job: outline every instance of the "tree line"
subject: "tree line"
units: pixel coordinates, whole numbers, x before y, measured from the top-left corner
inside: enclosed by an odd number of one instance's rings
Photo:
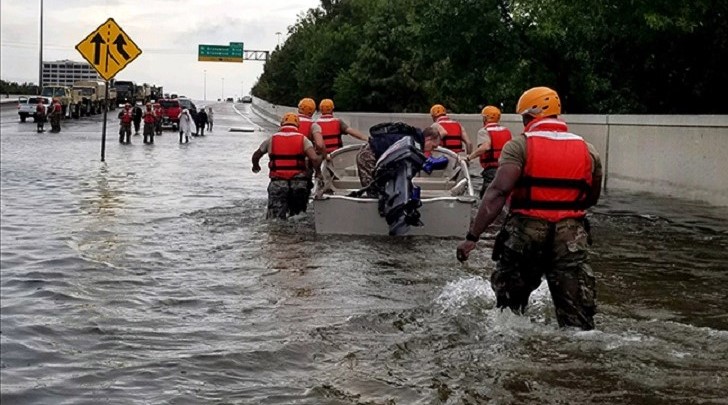
[[[0,94],[7,95],[13,94],[14,95],[32,95],[39,94],[37,85],[33,83],[29,83],[25,82],[21,84],[15,82],[11,82],[3,80],[0,80]]]
[[[295,105],[301,97],[334,98],[338,110],[382,112],[426,112],[433,103],[443,103],[451,112],[474,113],[487,104],[499,106],[507,113],[512,112],[522,91],[535,86],[550,86],[560,93],[564,113],[594,114],[728,114],[728,69],[724,62],[728,57],[728,0],[698,0],[687,2],[668,0],[587,0],[575,1],[541,0],[322,0],[320,6],[300,15],[296,24],[290,27],[287,40],[272,53],[251,93],[276,104]]]

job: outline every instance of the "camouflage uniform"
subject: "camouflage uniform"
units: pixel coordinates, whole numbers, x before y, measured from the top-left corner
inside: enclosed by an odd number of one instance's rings
[[[485,191],[489,185],[494,179],[497,171],[497,168],[493,167],[491,168],[485,169],[482,171],[483,183],[482,187],[480,191],[480,198],[482,199]]]
[[[51,126],[51,132],[61,132],[61,123],[60,125],[61,117],[61,111],[56,111],[56,107],[52,105],[53,110],[52,111],[49,115],[49,119]]]
[[[493,255],[493,259],[498,261],[496,270],[491,277],[491,283],[497,298],[497,307],[503,308],[507,307],[517,313],[523,313],[527,305],[529,296],[540,285],[542,276],[545,276],[553,299],[559,326],[574,326],[587,330],[594,329],[594,316],[596,309],[596,299],[595,278],[590,266],[587,248],[589,243],[588,224],[585,219],[565,219],[556,223],[515,214],[507,218],[501,231],[496,239]]]
[[[278,179],[271,179],[268,188],[268,208],[266,218],[272,218],[285,219],[289,216],[292,216],[306,211],[310,194],[310,189],[308,186],[309,180],[305,178],[294,178],[290,180]]]
[[[362,187],[371,186],[367,193],[369,197],[375,198],[378,196],[378,192],[374,187],[374,173],[377,160],[375,155],[369,144],[370,143],[365,143],[358,153],[356,159],[358,176],[359,176]]]

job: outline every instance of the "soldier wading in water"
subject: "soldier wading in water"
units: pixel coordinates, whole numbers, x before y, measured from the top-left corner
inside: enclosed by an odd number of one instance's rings
[[[562,327],[578,327],[585,330],[593,330],[596,307],[595,277],[589,264],[588,247],[590,240],[586,209],[596,204],[601,193],[602,166],[596,150],[579,136],[569,132],[567,124],[558,118],[562,108],[558,94],[550,88],[538,87],[525,91],[518,101],[516,112],[523,117],[524,132],[511,140],[503,148],[495,178],[486,191],[475,219],[465,239],[457,248],[457,259],[464,262],[476,246],[479,236],[497,218],[510,195],[510,212],[496,239],[493,251],[493,260],[497,261],[497,267],[491,277],[491,284],[496,294],[497,308],[509,308],[517,314],[524,314],[531,293],[540,285],[542,276],[546,278],[556,311],[557,323]]]
[[[261,169],[259,162],[263,154],[269,154],[270,182],[268,188],[268,201],[267,218],[276,218],[283,219],[306,211],[310,194],[309,181],[309,171],[306,161],[307,156],[314,166],[318,166],[320,160],[310,139],[303,134],[299,132],[299,118],[297,114],[292,112],[284,114],[279,131],[263,142],[252,156],[252,171],[257,174]]]

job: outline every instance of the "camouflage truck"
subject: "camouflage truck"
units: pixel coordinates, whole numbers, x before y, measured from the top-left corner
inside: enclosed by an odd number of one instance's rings
[[[83,81],[75,81],[73,88],[73,108],[71,114],[75,118],[86,115],[92,115],[102,113],[105,108],[111,108],[115,103],[115,95],[107,99],[106,94],[106,85],[105,81],[88,80]]]
[[[42,87],[41,96],[50,98],[54,100],[58,100],[61,104],[63,117],[68,117],[71,111],[71,105],[73,97],[71,87],[66,86],[58,84],[49,84]]]
[[[144,83],[136,86],[135,97],[135,103],[141,103],[142,105],[151,100],[151,87],[148,83]]]

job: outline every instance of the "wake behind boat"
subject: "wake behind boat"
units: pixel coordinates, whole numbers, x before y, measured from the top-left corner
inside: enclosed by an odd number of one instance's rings
[[[445,237],[461,237],[469,230],[472,209],[477,200],[474,195],[467,164],[458,159],[458,155],[447,149],[437,147],[432,153],[432,158],[447,158],[445,167],[428,174],[416,167],[410,186],[404,173],[400,173],[399,180],[388,182],[388,203],[389,213],[386,218],[379,214],[382,209],[379,198],[371,198],[350,196],[362,188],[357,170],[356,157],[362,145],[350,145],[332,152],[330,161],[325,161],[322,166],[323,184],[313,202],[316,232],[322,234],[377,235],[400,234]],[[415,218],[404,218],[405,213],[398,210],[392,215],[392,204],[400,204],[404,211],[411,212],[404,204],[410,198],[411,188],[418,188],[421,205],[417,209],[419,216]],[[408,226],[404,223],[410,219],[421,222],[421,226]],[[396,158],[401,164],[401,159],[407,159],[407,152],[402,152]],[[399,164],[397,170],[405,170]],[[401,213],[401,218],[392,218]]]

